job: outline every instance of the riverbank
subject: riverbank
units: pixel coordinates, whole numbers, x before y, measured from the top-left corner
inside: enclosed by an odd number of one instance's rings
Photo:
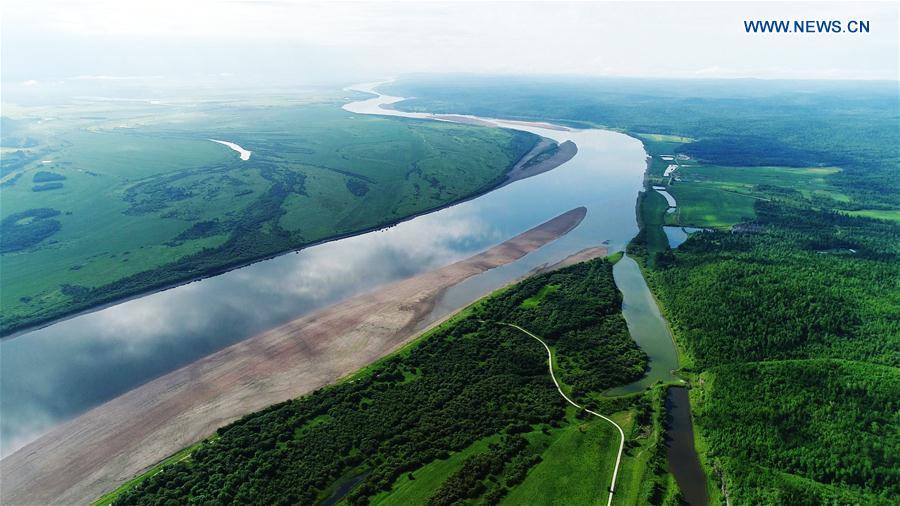
[[[0,477],[5,504],[52,504],[89,502],[171,454],[199,440],[236,418],[282,401],[303,395],[369,364],[412,340],[442,291],[470,277],[514,261],[568,233],[585,218],[586,208],[576,208],[468,259],[394,283],[316,312],[231,346],[118,397],[53,430],[0,461]]]

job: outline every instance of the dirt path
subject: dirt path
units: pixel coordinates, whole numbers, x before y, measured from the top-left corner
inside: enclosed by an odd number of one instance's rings
[[[612,504],[617,476],[620,466],[624,445],[625,438],[624,433],[620,426],[610,418],[583,407],[571,400],[562,390],[554,374],[553,367],[552,353],[548,345],[542,339],[518,325],[500,322],[500,324],[512,327],[524,333],[538,341],[543,345],[548,354],[548,365],[551,377],[561,396],[570,404],[578,409],[582,409],[591,414],[605,420],[614,426],[620,434],[620,443],[611,483],[609,489],[608,506]]]
[[[475,256],[352,298],[243,341],[157,379],[108,402],[56,428],[0,461],[0,503],[7,505],[30,504],[82,504],[90,502],[164,458],[214,432],[219,427],[239,417],[278,402],[294,398],[334,381],[380,358],[414,338],[422,320],[428,317],[441,292],[469,277],[513,261],[569,232],[583,220],[587,210],[578,207]]]

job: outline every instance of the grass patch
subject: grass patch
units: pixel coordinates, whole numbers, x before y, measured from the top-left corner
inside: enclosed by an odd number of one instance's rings
[[[854,216],[858,216],[891,221],[900,221],[900,210],[863,209],[865,210],[847,211],[847,214]]]
[[[618,446],[618,433],[612,425],[602,419],[594,418],[590,420],[578,420],[558,432],[541,455],[542,461],[530,470],[523,482],[510,491],[501,504],[535,504],[558,505],[585,504],[605,504]]]
[[[726,190],[720,183],[687,183],[681,182],[669,187],[668,191],[674,196],[677,202],[676,212],[666,215],[667,223],[673,225],[716,228],[727,228],[735,224],[753,220],[755,216],[754,206],[757,199],[750,196]]]
[[[533,308],[537,306],[550,294],[557,292],[561,286],[557,284],[550,284],[552,285],[547,285],[541,288],[539,292],[533,296],[526,299],[522,302],[520,307],[527,309]]]
[[[412,474],[414,479],[409,478],[409,473],[403,475],[395,482],[390,491],[383,492],[370,498],[370,505],[394,505],[401,506],[413,504],[426,504],[428,500],[440,487],[449,476],[458,470],[466,459],[476,454],[487,451],[489,444],[499,441],[499,434],[478,441],[461,451],[454,453],[446,459],[434,461],[416,470]]]

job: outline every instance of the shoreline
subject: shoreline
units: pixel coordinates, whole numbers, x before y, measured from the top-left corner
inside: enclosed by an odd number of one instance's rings
[[[422,333],[418,328],[443,290],[475,275],[516,260],[568,233],[582,222],[587,210],[580,206],[467,259],[393,283],[314,312],[230,346],[143,385],[58,426],[0,461],[0,470],[4,503],[68,504],[92,501],[177,451],[204,438],[228,422],[278,402],[299,397],[326,384],[330,384],[403,346]]]
[[[193,276],[174,281],[148,285],[147,289],[129,295],[113,296],[107,299],[99,299],[97,303],[73,307],[69,310],[59,312],[54,316],[33,319],[26,324],[0,330],[0,340],[13,339],[76,317],[95,312],[133,300],[183,286],[217,276],[252,265],[323,244],[386,229],[425,215],[440,211],[475,199],[514,182],[532,177],[554,169],[568,161],[577,154],[577,146],[569,140],[559,145],[571,143],[575,150],[567,159],[555,156],[534,165],[543,169],[517,178],[510,177],[514,169],[540,153],[531,154],[534,148],[510,166],[503,178],[465,197],[397,219],[391,220],[356,231],[333,235],[280,252],[269,254],[232,264],[224,264],[218,268]],[[535,146],[539,145],[542,141],[538,141]]]

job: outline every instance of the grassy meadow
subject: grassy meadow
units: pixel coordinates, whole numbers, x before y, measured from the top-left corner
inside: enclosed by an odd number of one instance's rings
[[[328,95],[296,105],[209,104],[198,108],[157,106],[153,109],[105,110],[92,103],[69,109],[52,123],[39,119],[41,110],[15,121],[4,117],[2,191],[2,327],[3,334],[96,305],[216,272],[333,237],[387,225],[415,214],[432,210],[489,189],[502,181],[508,168],[536,143],[536,135],[472,126],[355,115],[339,109],[343,100]],[[213,138],[234,142],[253,152],[246,162],[228,147],[209,141]]]

